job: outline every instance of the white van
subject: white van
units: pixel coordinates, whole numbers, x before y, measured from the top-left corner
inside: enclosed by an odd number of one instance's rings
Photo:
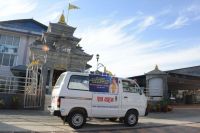
[[[143,116],[147,114],[146,107],[147,109],[147,99],[143,92],[142,92],[137,84],[134,80],[119,78],[115,77],[111,77],[107,75],[98,75],[85,73],[73,72],[65,72],[60,75],[52,92],[52,100],[51,105],[49,108],[51,114],[61,117],[64,123],[68,122],[71,127],[77,129],[82,127],[86,122],[86,118],[109,118],[112,122],[118,119],[123,122],[128,126],[133,126],[137,124],[138,120],[138,116]]]

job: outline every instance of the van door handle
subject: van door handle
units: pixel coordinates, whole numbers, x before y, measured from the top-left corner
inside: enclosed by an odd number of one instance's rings
[[[129,98],[126,96],[124,96],[124,98]]]

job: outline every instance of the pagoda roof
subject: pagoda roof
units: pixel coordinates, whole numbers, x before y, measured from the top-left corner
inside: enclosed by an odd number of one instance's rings
[[[85,51],[79,48],[76,48],[72,50],[73,54],[82,55],[83,56],[87,56],[92,58],[93,55],[90,55],[85,52],[83,52]]]
[[[65,40],[66,39],[67,40],[74,41],[78,43],[81,41],[81,38],[78,38],[73,36],[63,35],[65,34],[62,35],[50,32],[45,32],[44,35],[51,36],[59,39],[60,41],[60,39],[63,40],[61,39]]]
[[[60,34],[64,34],[62,33],[66,34],[73,35],[73,34],[76,29],[75,27],[70,26],[66,24],[56,23],[50,23],[48,28],[47,31],[48,32]]]

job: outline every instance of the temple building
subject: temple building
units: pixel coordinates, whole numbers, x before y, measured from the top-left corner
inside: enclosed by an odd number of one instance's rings
[[[39,63],[43,64],[45,68],[42,69],[48,70],[46,72],[42,73],[46,85],[48,90],[49,87],[49,92],[47,89],[46,93],[51,93],[52,86],[54,86],[56,81],[62,72],[68,71],[83,72],[91,67],[91,66],[87,64],[88,61],[92,59],[93,55],[90,55],[84,52],[84,50],[80,47],[79,43],[82,39],[73,36],[73,35],[75,31],[77,29],[66,24],[64,15],[62,14],[58,23],[50,23],[46,32],[43,33],[41,37],[34,42],[32,44],[30,48],[30,62],[39,61]]]

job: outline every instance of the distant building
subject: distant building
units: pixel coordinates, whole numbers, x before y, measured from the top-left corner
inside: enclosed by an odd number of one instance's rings
[[[11,67],[21,65],[27,65],[29,62],[29,56],[30,52],[29,50],[30,44],[31,44],[39,37],[41,37],[42,33],[47,30],[47,26],[44,25],[32,19],[19,19],[21,20],[1,21],[0,22],[0,75],[7,76],[13,76],[13,75],[10,70]]]
[[[167,98],[173,100],[177,103],[200,103],[200,66],[193,66],[195,67],[191,67],[178,69],[166,71],[163,72],[156,67],[154,70],[149,72],[144,75],[129,77],[132,79],[136,79],[139,85],[145,88],[151,101],[158,101],[164,98]]]

